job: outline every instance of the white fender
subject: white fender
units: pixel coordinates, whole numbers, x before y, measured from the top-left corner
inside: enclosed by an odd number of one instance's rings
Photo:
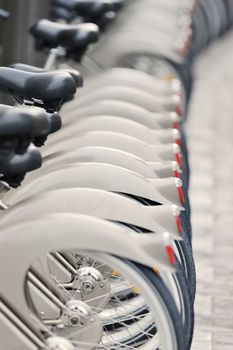
[[[141,89],[148,92],[156,95],[161,94],[167,95],[176,94],[180,94],[182,91],[181,83],[177,80],[168,80],[156,79],[145,72],[126,68],[117,67],[108,70],[98,75],[98,79],[94,78],[89,78],[85,83],[85,88],[98,88],[102,83],[105,84],[116,85],[117,83],[124,86],[136,86]]]
[[[43,149],[43,156],[49,156],[59,151],[65,152],[65,151],[69,152],[74,149],[83,147],[88,146],[96,146],[109,147],[119,149],[126,152],[131,153],[147,161],[159,161],[166,160],[176,161],[176,149],[179,149],[179,146],[175,144],[165,144],[161,145],[159,144],[151,146],[140,140],[130,136],[121,134],[121,133],[110,132],[92,131],[94,132],[89,132],[79,137],[66,140],[51,145],[48,143]],[[174,149],[173,145],[176,146]]]
[[[152,112],[171,111],[176,111],[176,105],[178,101],[174,100],[172,96],[154,95],[150,93],[140,90],[134,87],[116,86],[111,86],[103,87],[101,89],[87,90],[84,88],[80,93],[78,105],[80,107],[93,101],[106,99],[114,100],[118,100],[126,102],[132,103],[143,108],[147,109]],[[180,98],[179,99],[179,103],[181,103]]]
[[[145,206],[138,202],[127,197],[114,193],[96,189],[84,188],[66,188],[47,192],[39,196],[33,197],[23,202],[20,202],[2,213],[0,221],[0,230],[6,228],[11,225],[13,221],[19,223],[23,221],[29,221],[38,219],[46,214],[63,212],[90,215],[98,218],[132,225],[143,228],[156,233],[162,234],[168,231],[174,239],[181,239],[175,221],[174,208],[168,205],[151,207]],[[179,211],[177,207],[177,216]]]
[[[145,109],[140,107],[133,104],[120,101],[112,100],[105,100],[93,102],[91,106],[87,106],[82,108],[78,108],[78,100],[74,100],[74,101],[68,104],[63,107],[62,112],[64,112],[64,126],[75,123],[77,119],[96,116],[101,115],[111,115],[133,120],[143,124],[151,129],[172,128],[174,122],[180,122],[180,118],[177,113],[173,112],[153,113]]]
[[[151,178],[165,178],[174,176],[174,170],[178,170],[179,170],[179,165],[174,169],[173,162],[147,162],[140,158],[130,153],[125,152],[117,149],[104,147],[99,147],[92,146],[80,148],[70,153],[62,153],[54,154],[54,156],[48,157],[43,157],[43,167],[36,172],[29,174],[28,175],[24,182],[24,184],[34,178],[46,173],[52,168],[60,165],[90,162],[102,163],[116,165],[134,172],[146,177]]]
[[[120,133],[128,135],[138,139],[148,144],[154,145],[159,144],[166,144],[174,142],[180,138],[180,132],[176,129],[170,129],[152,130],[142,124],[129,119],[119,117],[109,116],[97,116],[78,120],[74,125],[70,125],[65,128],[61,134],[60,133],[52,135],[49,139],[49,143],[50,145],[62,140],[66,140],[69,138],[73,138],[89,132],[96,131],[106,131]]]
[[[113,192],[123,193],[140,197],[154,201],[163,204],[176,204],[181,210],[182,208],[176,187],[175,181],[173,178],[169,179],[148,179],[138,174],[123,168],[107,164],[95,163],[76,164],[62,167],[51,170],[48,174],[35,179],[24,186],[14,191],[11,191],[4,196],[4,201],[7,206],[10,206],[22,200],[39,193],[54,189],[76,187],[87,187],[91,188],[102,189]]]

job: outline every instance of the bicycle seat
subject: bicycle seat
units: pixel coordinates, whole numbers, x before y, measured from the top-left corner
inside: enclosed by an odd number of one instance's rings
[[[94,18],[99,17],[106,13],[106,12],[113,11],[117,10],[119,8],[119,4],[123,1],[113,0],[55,0],[51,3],[54,5],[66,8],[67,10],[74,11],[80,16],[86,18]]]
[[[31,142],[33,142],[37,147],[42,146],[47,138],[48,134],[52,133],[54,126],[55,122],[53,119],[53,114],[52,116],[40,108],[20,107],[15,107],[0,105],[0,157],[1,161],[9,157],[14,153],[22,154],[26,152]]]
[[[21,63],[16,63],[11,65],[8,67],[23,71],[27,72],[38,73],[45,73],[46,71],[45,69],[34,66]],[[81,75],[77,70],[69,68],[65,69],[61,69],[54,71],[52,71],[53,73],[62,72],[68,73],[71,75],[75,82],[77,87],[78,88],[83,86],[83,79]],[[51,73],[51,71],[49,72]]]
[[[62,120],[60,116],[57,112],[53,113],[48,113],[48,118],[50,126],[49,128],[49,132],[46,133],[46,134],[35,137],[33,141],[34,145],[38,147],[42,147],[45,143],[47,139],[48,135],[56,132],[61,129],[62,125]]]
[[[29,149],[28,149],[26,153],[22,155],[14,155],[7,163],[3,164],[0,165],[0,172],[4,175],[1,179],[1,181],[4,181],[8,183],[12,188],[16,188],[20,185],[24,178],[26,173],[37,169],[41,167],[42,163],[42,158],[40,153],[37,149],[31,148]]]
[[[44,110],[40,108],[20,107],[13,107],[4,105],[0,105],[0,137],[9,136],[14,136],[29,135],[32,137],[44,135],[49,133],[51,127],[50,122],[48,115]]]
[[[28,72],[15,69],[12,68],[0,67],[0,89],[4,91],[5,90],[12,92],[23,100],[26,99],[39,100],[44,102],[49,101],[62,101],[75,94],[77,87],[71,75],[66,72],[42,72],[40,73]]]
[[[24,174],[27,172],[37,169],[42,165],[42,158],[39,150],[35,148],[31,147],[30,147],[25,154],[21,155],[14,155],[5,166],[4,171],[4,175],[8,175],[10,176]]]
[[[91,23],[84,23],[71,25],[69,24],[58,23],[52,22],[48,20],[43,19],[36,23],[31,29],[31,33],[36,39],[40,40],[40,46],[45,47],[51,48],[61,46],[71,52],[81,48],[86,48],[89,44],[94,43],[98,40],[99,34],[99,29],[95,24]]]

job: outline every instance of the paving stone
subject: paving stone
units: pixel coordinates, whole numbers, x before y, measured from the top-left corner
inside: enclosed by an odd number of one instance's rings
[[[203,212],[203,207],[207,207],[205,206],[204,205],[204,201],[202,200],[200,201],[199,202],[197,198],[196,203],[197,203],[195,208],[194,202],[195,204],[194,199],[192,202],[191,200],[192,210],[192,219],[194,231],[198,234],[199,230],[205,228],[205,229],[209,229],[213,227],[213,223],[214,219],[212,214]],[[192,196],[192,194],[189,195]]]
[[[206,333],[207,335],[206,337],[201,336],[199,340],[199,334],[194,334],[194,338],[192,346],[192,350],[198,350],[203,349],[208,350],[212,350],[212,341],[211,337],[207,337],[212,335],[210,334],[212,333]],[[204,332],[201,334],[205,334]]]
[[[220,333],[221,332],[217,332],[213,335],[214,345],[214,350],[232,350],[233,348],[233,336],[232,331],[223,331]]]
[[[233,150],[233,71],[232,67],[233,57],[233,33],[231,32],[221,40],[214,44],[197,59],[195,70],[196,82],[189,113],[189,118],[186,128],[190,152],[190,166],[192,174],[190,192],[192,211],[194,256],[196,260],[197,278],[197,293],[195,306],[196,322],[192,350],[233,350],[233,267],[232,263],[233,249],[233,158],[231,154]]]

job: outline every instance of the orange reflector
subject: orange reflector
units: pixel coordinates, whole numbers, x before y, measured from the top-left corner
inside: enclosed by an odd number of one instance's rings
[[[171,74],[166,74],[164,77],[164,78],[166,81],[170,81],[174,80],[175,77]]]
[[[112,276],[115,277],[119,276],[119,273],[116,271],[112,271]]]
[[[153,272],[159,276],[160,276],[160,274],[159,270],[155,267],[153,267],[152,270]]]
[[[131,288],[131,289],[133,293],[139,295],[140,294],[140,290],[138,288],[134,287]]]

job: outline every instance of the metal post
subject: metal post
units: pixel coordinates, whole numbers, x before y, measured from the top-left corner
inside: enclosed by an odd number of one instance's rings
[[[3,50],[1,64],[6,65],[17,62],[25,63],[42,66],[45,59],[43,55],[35,51],[33,38],[29,35],[29,29],[39,18],[48,18],[49,8],[49,0],[2,0],[2,7],[10,13],[10,19],[4,25],[2,36],[2,44]]]

